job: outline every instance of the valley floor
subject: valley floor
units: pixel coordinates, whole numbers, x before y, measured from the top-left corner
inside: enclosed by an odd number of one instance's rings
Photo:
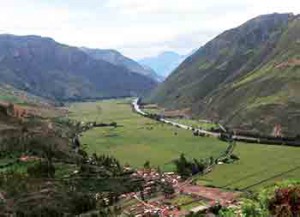
[[[70,117],[74,119],[83,121],[112,122],[116,122],[121,127],[113,128],[95,128],[83,134],[81,140],[82,144],[87,144],[87,151],[90,153],[101,153],[113,155],[119,159],[122,163],[130,165],[137,168],[142,166],[148,159],[153,167],[159,166],[163,171],[171,171],[175,169],[172,160],[177,159],[182,152],[189,158],[203,159],[212,156],[217,157],[227,148],[227,143],[211,138],[201,138],[192,136],[192,132],[163,124],[140,116],[132,111],[131,105],[131,99],[127,100],[110,100],[97,102],[79,103],[70,105]]]
[[[252,190],[260,188],[285,179],[300,179],[300,147],[294,147],[271,145],[252,144],[242,143],[238,143],[234,152],[241,159],[232,164],[219,165],[209,174],[199,179],[198,183],[225,188],[244,190]]]
[[[153,167],[159,166],[165,171],[170,171],[175,169],[171,161],[175,159],[182,153],[191,158],[203,159],[212,156],[216,157],[226,149],[227,143],[218,140],[214,138],[202,137],[194,137],[191,132],[163,124],[143,117],[133,112],[130,105],[131,99],[124,100],[110,100],[97,102],[79,103],[70,105],[70,117],[77,120],[85,121],[110,122],[115,121],[122,127],[112,128],[95,128],[83,134],[81,140],[83,144],[87,144],[87,151],[90,153],[108,154],[117,157],[121,162],[137,168],[142,167],[145,161],[149,160]],[[210,173],[205,176],[196,177],[197,182],[201,184],[231,189],[248,190],[256,189],[287,178],[296,179],[300,179],[300,148],[295,147],[279,146],[256,144],[238,143],[234,153],[241,159],[232,164],[219,165]]]

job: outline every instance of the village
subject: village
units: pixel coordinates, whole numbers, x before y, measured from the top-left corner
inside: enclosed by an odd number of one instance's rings
[[[210,208],[218,205],[225,206],[234,206],[236,203],[236,198],[241,194],[238,192],[231,192],[216,188],[208,187],[192,184],[192,178],[185,180],[183,180],[180,176],[173,172],[161,172],[151,168],[146,168],[137,170],[131,175],[146,180],[141,192],[133,192],[125,195],[121,195],[123,207],[123,213],[129,216],[143,217],[152,216],[162,216],[166,217],[171,216],[176,217],[185,216],[190,213],[209,212]],[[132,168],[127,168],[128,170]]]

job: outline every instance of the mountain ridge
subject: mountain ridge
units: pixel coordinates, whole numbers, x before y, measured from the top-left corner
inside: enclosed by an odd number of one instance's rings
[[[274,126],[278,124],[282,125],[282,133],[288,135],[296,135],[300,133],[297,129],[300,116],[299,109],[299,101],[291,100],[300,97],[297,93],[299,82],[299,65],[284,64],[285,62],[294,63],[299,59],[299,35],[300,31],[299,24],[299,16],[295,16],[289,13],[280,15],[275,13],[254,18],[238,27],[225,31],[202,47],[195,53],[189,57],[168,77],[164,83],[155,90],[149,100],[170,108],[180,108],[191,107],[194,115],[217,121],[233,129],[271,134]],[[275,67],[280,64],[288,66],[280,70]],[[293,118],[284,110],[294,114]]]
[[[145,67],[132,59],[129,58],[125,56],[120,52],[116,50],[110,49],[96,49],[86,48],[84,47],[80,49],[82,50],[86,53],[93,58],[97,60],[103,60],[112,64],[119,66],[124,67],[133,72],[135,72],[144,75],[153,79],[159,82],[161,79],[156,73],[154,70],[149,67]]]
[[[150,67],[156,71],[158,75],[164,78],[166,78],[172,71],[176,69],[177,66],[184,60],[186,56],[185,55],[181,55],[175,52],[171,51],[166,51],[161,53],[157,56],[150,57],[146,57],[142,59],[138,60],[139,63]]]
[[[9,34],[0,35],[0,79],[1,83],[11,85],[19,89],[25,90],[33,94],[47,98],[62,100],[70,100],[92,98],[101,98],[133,96],[144,94],[153,88],[157,84],[154,80],[140,74],[130,71],[123,67],[114,65],[102,60],[95,60],[78,48],[58,43],[52,39],[47,37],[33,36],[17,36]]]

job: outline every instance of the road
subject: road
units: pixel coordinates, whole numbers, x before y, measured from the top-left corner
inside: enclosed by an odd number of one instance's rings
[[[212,132],[197,128],[194,128],[191,126],[186,125],[182,124],[172,121],[164,119],[165,118],[160,118],[159,121],[176,127],[181,128],[186,130],[197,131],[200,133],[213,137],[219,138],[222,135],[219,133]],[[143,116],[147,116],[148,114],[140,109],[140,107],[138,103],[139,99],[140,98],[137,98],[133,100],[132,105],[135,111],[136,112],[141,115]]]
[[[280,140],[280,138],[274,137],[273,139],[269,140],[262,140],[262,137],[247,136],[241,135],[231,135],[231,139],[235,141],[240,141],[254,143],[260,144],[265,142],[269,142],[266,144],[273,144],[280,145],[284,144],[287,145],[287,141]],[[158,122],[159,121],[173,126],[187,130],[195,131],[199,132],[199,133],[207,136],[219,138],[221,137],[221,133],[218,133],[205,130],[198,128],[194,128],[191,126],[186,125],[178,123],[173,121],[167,120],[163,118],[159,118]],[[138,105],[139,98],[137,98],[133,100],[132,104],[134,108],[135,112],[136,112],[143,116],[147,117],[147,113],[141,110],[139,104]],[[291,141],[289,144],[293,146],[297,145],[300,146],[300,145],[299,141]],[[223,126],[219,124],[220,129],[221,129],[225,132],[227,131],[226,130]],[[269,138],[269,135],[265,136]]]

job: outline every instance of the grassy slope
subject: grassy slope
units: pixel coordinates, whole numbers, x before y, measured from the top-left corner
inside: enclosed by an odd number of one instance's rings
[[[221,115],[225,123],[234,127],[242,124],[248,128],[254,128],[258,131],[266,133],[271,133],[273,125],[280,122],[283,127],[283,133],[288,134],[295,135],[299,133],[300,108],[299,100],[300,86],[300,69],[299,65],[293,64],[287,66],[279,67],[280,64],[284,64],[291,60],[300,59],[300,48],[299,44],[300,26],[300,20],[295,20],[289,24],[288,28],[283,34],[273,52],[273,57],[264,65],[254,70],[225,88],[214,94],[212,101],[205,110],[203,114],[210,115],[212,109]]]
[[[47,102],[45,100],[39,97],[37,97],[27,93],[28,92],[21,91],[10,86],[6,85],[1,85],[0,83],[0,101],[6,102],[10,102],[12,103],[26,105],[31,104]]]
[[[222,120],[225,125],[266,133],[271,133],[274,125],[279,122],[283,127],[283,133],[294,135],[299,134],[299,106],[300,88],[299,65],[290,65],[286,67],[276,67],[292,59],[300,59],[299,37],[300,33],[300,19],[295,17],[287,23],[282,21],[279,14],[254,19],[236,29],[230,30],[225,32],[207,44],[196,53],[187,59],[153,94],[150,101],[155,102],[167,107],[176,108],[191,107],[195,115],[208,119]]]
[[[71,112],[70,117],[76,119],[87,121],[91,121],[106,122],[115,121],[123,127],[115,128],[96,128],[85,133],[82,138],[82,144],[88,144],[87,149],[90,154],[94,152],[110,154],[120,159],[122,163],[128,163],[133,166],[137,167],[141,167],[146,160],[150,161],[153,166],[161,166],[164,170],[172,169],[171,161],[176,158],[182,153],[185,153],[187,157],[205,158],[218,155],[226,148],[227,144],[211,138],[205,138],[193,137],[191,132],[165,125],[143,117],[132,112],[129,101],[119,100],[111,100],[109,101],[103,101],[95,103],[82,103],[72,104],[70,108]],[[178,132],[177,136],[173,133]]]

